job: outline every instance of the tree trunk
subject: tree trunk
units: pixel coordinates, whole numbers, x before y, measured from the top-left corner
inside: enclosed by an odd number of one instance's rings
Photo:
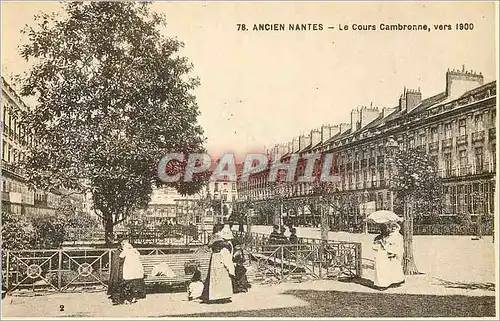
[[[108,215],[104,214],[104,218],[105,238],[105,242],[106,246],[110,247],[113,243],[114,236],[113,233],[114,224],[113,223],[112,215]]]
[[[404,275],[411,275],[420,274],[416,266],[413,253],[413,214],[410,208],[410,200],[406,197],[404,204],[404,217],[403,226],[404,246],[403,265]]]
[[[328,212],[324,207],[320,202],[319,207],[321,222],[321,239],[325,242],[329,241],[328,240],[329,227],[328,220]]]

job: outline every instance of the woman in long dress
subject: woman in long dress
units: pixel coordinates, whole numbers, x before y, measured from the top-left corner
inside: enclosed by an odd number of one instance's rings
[[[403,252],[403,246],[402,237],[398,229],[391,230],[393,225],[381,224],[380,228],[381,232],[374,240],[373,248],[375,252],[375,271],[374,286],[383,291],[393,285],[401,284],[404,280],[404,276],[401,263]]]
[[[107,293],[109,297],[112,301],[113,305],[118,305],[123,303],[122,293],[123,279],[123,261],[120,257],[121,251],[122,253],[121,243],[119,243],[118,248],[110,253],[111,257],[110,273],[109,278]]]
[[[209,246],[212,250],[212,254],[210,260],[208,273],[201,298],[202,302],[207,303],[226,303],[231,302],[231,297],[233,293],[232,282],[232,277],[234,277],[235,272],[229,245],[220,235],[214,234],[210,243]]]
[[[405,277],[403,269],[402,262],[404,250],[404,242],[403,237],[400,232],[400,225],[394,222],[389,225],[390,231],[388,238],[387,236],[386,245],[386,249],[388,253],[390,265],[391,274],[393,278],[392,281],[392,286],[399,286],[405,282]]]
[[[123,289],[123,296],[125,304],[134,303],[139,299],[146,298],[144,278],[144,269],[141,261],[140,260],[140,253],[126,240],[121,242],[123,250],[119,256],[124,259],[123,266],[123,278],[124,282]]]
[[[387,250],[386,249],[386,242],[389,235],[389,227],[385,224],[380,224],[380,234],[374,239],[373,248],[375,252],[375,267],[374,286],[382,290],[388,288],[391,284],[392,279],[390,273],[390,264]]]

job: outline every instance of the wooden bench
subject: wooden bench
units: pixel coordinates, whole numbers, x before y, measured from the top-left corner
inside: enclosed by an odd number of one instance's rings
[[[199,265],[199,269],[202,275],[202,281],[206,277],[208,270],[211,253],[207,252],[199,252],[197,253],[171,254],[155,255],[142,255],[141,259],[144,269],[145,278],[144,280],[146,284],[165,284],[169,285],[180,284],[187,285],[193,274],[185,274],[185,263],[192,261],[196,261]],[[151,273],[154,267],[160,263],[165,263],[172,269],[175,274],[175,277],[163,276],[152,276]]]

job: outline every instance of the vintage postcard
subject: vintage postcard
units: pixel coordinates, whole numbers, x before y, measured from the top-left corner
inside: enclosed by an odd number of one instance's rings
[[[498,3],[494,1],[473,2],[377,1],[260,2],[240,1],[111,1],[50,2],[2,1],[1,220],[2,318],[86,319],[205,318],[441,318],[498,319],[498,147]]]

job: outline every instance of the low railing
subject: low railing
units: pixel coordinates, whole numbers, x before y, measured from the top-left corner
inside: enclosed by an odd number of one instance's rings
[[[311,238],[298,238],[297,244],[277,244],[266,235],[259,233],[249,233],[235,233],[235,237],[239,240],[257,263],[261,274],[274,276],[280,282],[284,281],[292,277],[297,275],[302,277],[307,275],[317,278],[324,278],[333,276],[340,277],[362,277],[362,260],[361,243],[354,242],[334,241],[325,242],[319,239]]]
[[[52,249],[48,250],[34,250],[4,251],[2,271],[4,289],[9,293],[17,289],[46,290],[53,290],[61,292],[78,292],[89,287],[107,287],[111,262],[111,254],[114,249]],[[163,255],[183,253],[194,253],[201,248],[183,246],[164,248],[137,248],[141,255]]]

